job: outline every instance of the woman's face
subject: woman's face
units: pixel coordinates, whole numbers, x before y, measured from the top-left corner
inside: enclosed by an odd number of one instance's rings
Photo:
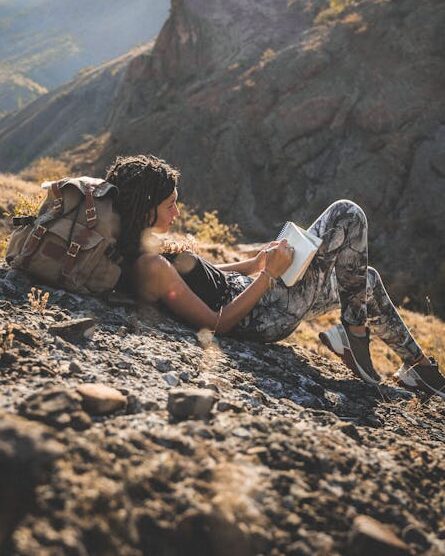
[[[175,219],[180,213],[177,204],[178,193],[176,187],[169,197],[168,197],[157,206],[157,217],[155,223],[152,225],[156,232],[161,233],[166,233],[171,225]]]

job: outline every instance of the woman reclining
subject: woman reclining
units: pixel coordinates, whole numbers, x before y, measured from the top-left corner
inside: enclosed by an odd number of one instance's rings
[[[166,233],[179,213],[177,205],[179,172],[155,156],[140,156],[118,157],[107,173],[106,180],[120,188],[116,208],[121,215],[122,229],[119,246],[123,258],[121,286],[132,290],[148,302],[161,302],[182,320],[198,328],[207,328],[215,332],[261,342],[273,342],[289,336],[302,321],[341,306],[341,322],[320,334],[320,340],[339,356],[356,375],[370,384],[379,384],[380,377],[373,365],[369,350],[370,332],[382,339],[404,362],[397,375],[398,382],[404,387],[422,390],[445,398],[445,378],[434,359],[426,356],[406,326],[386,292],[378,272],[368,264],[367,219],[362,209],[352,201],[340,200],[333,203],[315,220],[308,230],[322,239],[322,244],[302,279],[288,289],[279,277],[292,263],[293,251],[286,241],[272,242],[252,258],[238,263],[213,265],[191,252],[175,254],[145,252],[141,245],[141,236],[149,230]]]

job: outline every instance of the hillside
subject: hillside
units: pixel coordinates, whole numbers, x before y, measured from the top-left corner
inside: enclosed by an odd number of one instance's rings
[[[110,111],[118,86],[122,79],[128,64],[132,59],[141,55],[149,55],[153,46],[153,42],[135,48],[128,53],[94,68],[86,69],[74,80],[50,92],[29,105],[19,112],[6,115],[0,122],[0,140],[5,158],[0,163],[3,168],[16,168],[20,160],[31,160],[67,149],[77,143],[83,144],[89,137],[103,133],[109,120]],[[38,133],[31,133],[29,129],[38,130]],[[95,161],[87,156],[84,160]]]
[[[342,366],[300,347],[281,344],[264,346],[223,337],[210,344],[192,330],[153,308],[132,306],[127,299],[103,301],[45,288],[49,295],[47,307],[34,295],[27,299],[32,283],[0,265],[0,318],[3,325],[0,350],[0,551],[8,555],[52,554],[137,556],[142,555],[205,556],[304,555],[318,556],[417,555],[439,556],[445,552],[445,530],[442,479],[444,473],[445,407],[439,399],[416,399],[387,381],[381,392],[357,380]]]
[[[346,196],[362,205],[370,220],[371,264],[378,267],[398,304],[407,299],[407,307],[423,311],[427,295],[436,313],[445,315],[445,238],[443,157],[445,152],[443,79],[445,6],[444,0],[425,0],[335,2],[298,0],[244,0],[224,2],[192,0],[176,0],[151,54],[134,57],[124,76],[105,87],[109,93],[100,105],[82,98],[83,80],[70,84],[71,94],[60,99],[63,109],[53,103],[57,94],[29,106],[27,110],[0,122],[0,167],[16,171],[44,153],[69,155],[77,170],[100,174],[116,153],[151,151],[168,159],[183,170],[182,194],[187,202],[207,209],[216,207],[225,220],[238,223],[249,239],[269,239],[287,218],[307,226],[332,200]],[[82,116],[82,133],[72,129],[73,113]],[[83,132],[98,136],[82,142]],[[97,125],[89,126],[90,109]],[[94,118],[98,108],[102,117]]]
[[[151,40],[158,32],[167,17],[169,5],[168,0],[130,0],[124,3],[113,0],[97,0],[90,2],[83,0],[72,2],[65,0],[1,0],[0,5],[0,114],[18,109],[48,91],[72,79],[79,70],[88,66],[96,66],[125,53],[139,44]]]

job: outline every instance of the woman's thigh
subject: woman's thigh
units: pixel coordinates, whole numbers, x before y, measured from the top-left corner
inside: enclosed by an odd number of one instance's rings
[[[263,296],[249,314],[238,323],[233,332],[234,335],[248,339],[267,342],[277,341],[290,335],[298,326],[301,321],[324,313],[339,305],[335,276],[321,276],[318,270],[309,268],[304,279],[292,288],[287,288],[282,281],[278,280],[276,285]]]

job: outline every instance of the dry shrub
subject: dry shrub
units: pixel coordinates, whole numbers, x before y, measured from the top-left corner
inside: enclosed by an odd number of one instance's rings
[[[2,217],[5,211],[11,212],[18,199],[19,195],[30,196],[37,194],[40,190],[39,185],[34,182],[24,180],[16,175],[10,174],[0,174],[0,217]]]
[[[326,23],[331,20],[338,18],[343,12],[346,8],[354,4],[356,0],[329,0],[329,4],[327,8],[319,12],[315,20],[315,24],[321,24]]]
[[[174,231],[180,233],[193,234],[198,242],[208,242],[221,243],[227,245],[233,245],[236,241],[240,233],[239,227],[235,224],[225,224],[220,221],[216,210],[204,213],[202,217],[197,214],[195,210],[187,207],[183,204],[179,202],[180,215],[175,222]]]
[[[58,180],[67,176],[70,172],[68,165],[61,161],[50,157],[43,157],[34,162],[20,173],[20,176],[24,179],[31,180],[40,183],[46,181]]]
[[[36,183],[24,180],[13,174],[0,174],[0,259],[4,258],[6,250],[9,235],[11,231],[9,218],[13,216],[35,214],[43,198],[43,194],[39,193],[40,188]]]
[[[19,194],[16,202],[13,206],[11,211],[5,212],[5,216],[9,217],[22,216],[36,216],[38,212],[40,206],[45,196],[45,193],[38,193],[30,196],[26,196],[22,194]]]
[[[2,235],[0,238],[0,260],[4,259],[4,258],[6,254],[6,250],[8,242],[8,236],[6,235]]]
[[[46,308],[49,298],[49,292],[44,292],[40,289],[32,287],[30,291],[27,295],[30,306],[33,311],[38,312],[42,316],[45,314]]]

